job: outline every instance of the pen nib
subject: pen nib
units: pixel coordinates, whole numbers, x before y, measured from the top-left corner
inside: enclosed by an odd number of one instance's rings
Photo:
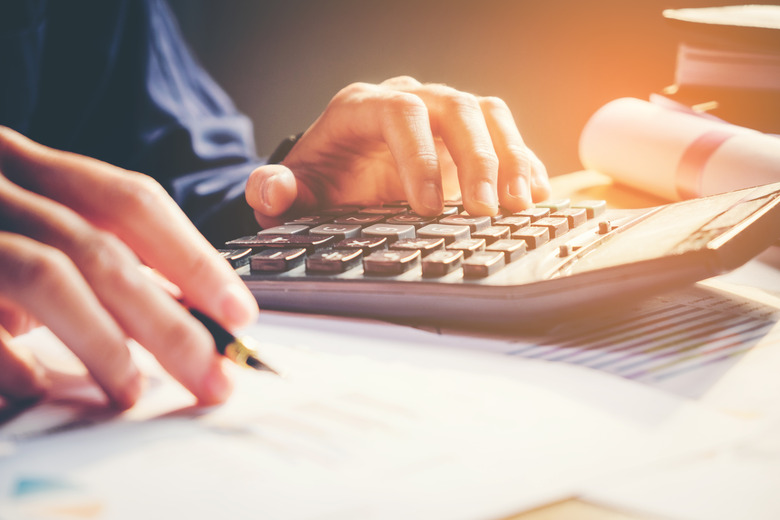
[[[277,375],[281,375],[277,371],[261,361],[261,360],[254,356],[248,356],[245,362],[246,365],[257,370],[265,370]]]
[[[246,339],[235,338],[233,342],[226,348],[226,355],[235,362],[240,365],[252,368],[258,370],[265,370],[277,375],[281,375],[275,370],[265,363],[259,358],[255,349],[248,345]]]

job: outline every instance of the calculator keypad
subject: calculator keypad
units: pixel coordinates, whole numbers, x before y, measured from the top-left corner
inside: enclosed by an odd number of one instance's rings
[[[403,202],[362,208],[358,207],[331,208],[315,214],[298,217],[283,224],[228,242],[221,254],[230,261],[240,251],[251,250],[250,265],[251,273],[267,276],[298,273],[294,276],[400,277],[415,276],[429,281],[444,277],[467,280],[484,280],[521,260],[533,251],[581,226],[605,211],[604,201],[588,201],[573,205],[567,200],[545,202],[521,212],[505,212],[494,217],[467,215],[459,202],[447,202],[444,213],[435,217],[417,215]]]

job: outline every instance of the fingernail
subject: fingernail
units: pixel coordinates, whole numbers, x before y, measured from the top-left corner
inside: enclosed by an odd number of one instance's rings
[[[206,376],[203,384],[204,394],[199,397],[199,404],[204,405],[209,405],[218,404],[226,401],[232,392],[233,388],[233,382],[224,370],[223,359],[215,359]]]
[[[533,193],[538,194],[540,201],[550,197],[552,190],[551,186],[547,177],[534,176],[531,181],[532,185]]]
[[[443,207],[443,198],[440,187],[434,183],[426,183],[422,189],[420,198],[422,205],[431,210],[431,212],[440,213]]]
[[[125,410],[131,407],[138,401],[142,394],[145,386],[145,379],[135,365],[131,363],[128,368],[124,383],[119,392],[111,397],[114,406],[121,410]]]
[[[507,188],[508,192],[511,197],[522,200],[523,204],[528,208],[532,203],[532,199],[528,182],[524,177],[516,177],[509,181]]]
[[[222,298],[221,309],[222,316],[225,322],[235,326],[244,326],[249,324],[257,318],[258,312],[257,302],[248,290],[242,285],[234,284],[230,284],[225,287]]]
[[[272,208],[272,196],[271,192],[276,181],[275,180],[278,174],[274,174],[264,180],[260,191],[261,199],[262,204],[267,208]]]
[[[474,188],[473,195],[475,200],[480,203],[491,208],[497,208],[497,197],[495,187],[490,183],[486,181],[480,181]]]
[[[531,181],[535,188],[539,188],[550,189],[551,186],[547,177],[541,177],[537,175],[532,177]]]

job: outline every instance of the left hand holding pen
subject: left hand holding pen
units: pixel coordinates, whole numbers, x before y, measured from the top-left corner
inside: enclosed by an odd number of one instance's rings
[[[215,318],[223,327],[236,328],[251,323],[257,315],[257,304],[241,280],[201,235],[160,185],[147,176],[123,170],[88,157],[47,148],[9,129],[0,127],[0,401],[26,401],[46,393],[49,383],[33,357],[22,355],[15,337],[39,323],[47,326],[81,361],[115,406],[127,409],[141,394],[143,379],[126,343],[131,338],[154,354],[163,367],[205,405],[224,401],[232,389],[210,332],[138,266],[150,266],[180,288],[183,302]]]
[[[349,204],[375,204],[384,201],[407,199],[418,214],[433,215],[442,211],[444,200],[462,197],[465,208],[472,215],[494,215],[499,205],[517,212],[550,195],[547,173],[542,163],[524,143],[510,111],[504,102],[495,97],[477,97],[440,84],[423,84],[410,77],[397,77],[376,85],[357,83],[346,87],[335,96],[326,109],[295,145],[281,164],[261,166],[252,173],[245,193],[261,226],[275,225],[284,214],[298,214],[321,207]]]

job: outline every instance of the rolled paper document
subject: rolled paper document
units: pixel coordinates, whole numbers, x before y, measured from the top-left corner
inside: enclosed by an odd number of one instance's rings
[[[597,111],[587,123],[580,138],[579,149],[581,162],[585,168],[607,174],[617,181],[670,200],[687,199],[780,181],[780,138],[711,118],[689,113],[634,98],[622,98],[609,103]]]

